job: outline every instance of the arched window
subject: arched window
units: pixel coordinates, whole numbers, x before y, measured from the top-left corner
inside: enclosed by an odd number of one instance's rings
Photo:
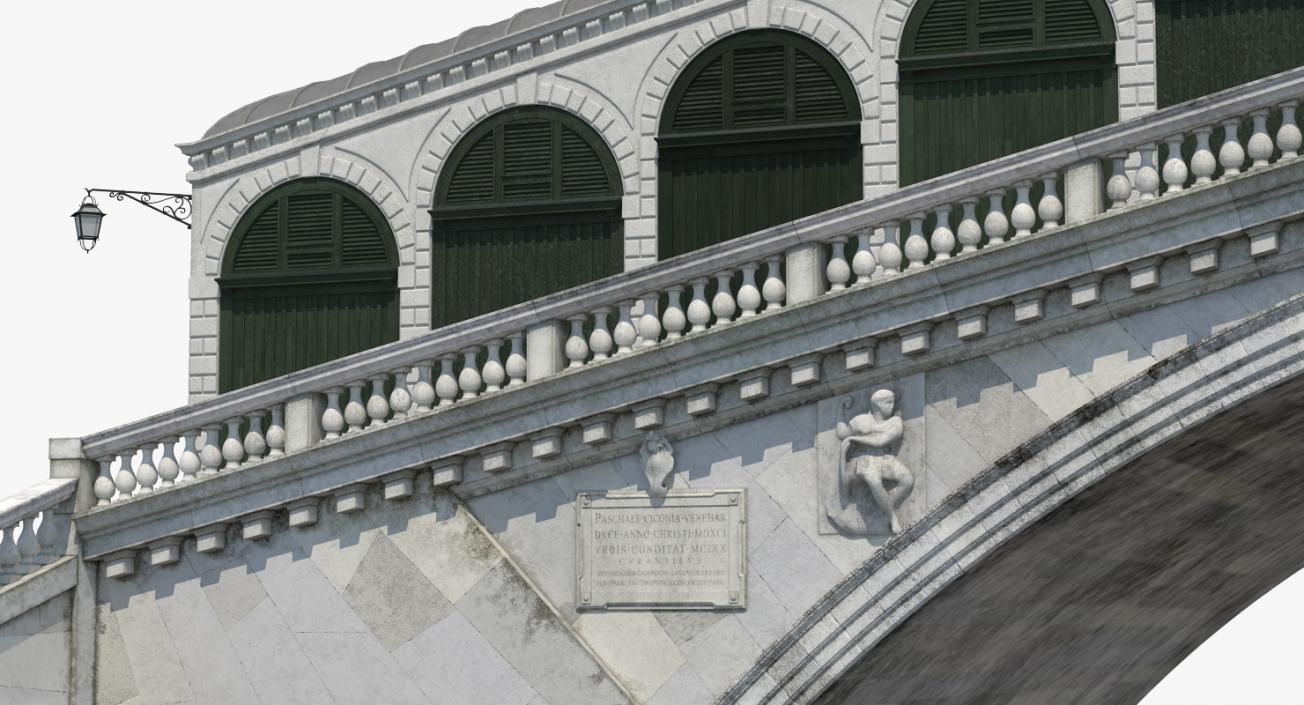
[[[259,199],[239,222],[228,245],[220,278],[219,391],[225,392],[397,340],[398,334],[397,252],[390,229],[382,213],[367,197],[351,187],[332,179],[316,178],[294,181],[274,189]]]
[[[920,0],[906,22],[899,65],[900,183],[914,183],[1117,121],[1118,103],[1113,24],[1103,0]]]
[[[659,258],[663,259],[863,198],[863,176],[859,104],[851,81],[837,61],[824,48],[797,34],[776,30],[742,32],[708,47],[686,67],[671,89],[658,133],[659,178],[658,197]]]
[[[593,129],[567,112],[551,108],[528,107],[509,110],[485,120],[457,143],[439,179],[432,217],[433,280],[432,323],[435,328],[622,272],[623,228],[620,209],[621,182],[612,153]]]

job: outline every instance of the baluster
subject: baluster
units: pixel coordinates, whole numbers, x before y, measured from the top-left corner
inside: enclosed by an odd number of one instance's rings
[[[340,437],[345,427],[345,421],[340,406],[340,398],[344,391],[344,388],[337,387],[326,390],[327,400],[327,406],[323,413],[321,423],[327,439],[334,439]]]
[[[224,466],[226,470],[234,470],[241,466],[244,455],[244,446],[240,439],[240,425],[244,419],[238,417],[227,420],[227,436],[221,448],[222,457],[226,462]]]
[[[196,443],[197,432],[191,431],[183,434],[184,447],[178,460],[178,464],[181,474],[177,482],[191,481],[196,478],[202,466]]]
[[[439,374],[435,384],[435,391],[439,399],[438,406],[442,407],[451,405],[455,402],[458,392],[458,382],[453,373],[456,357],[453,353],[442,355],[439,361]]]
[[[152,493],[158,480],[158,474],[154,465],[153,454],[153,449],[156,444],[144,444],[140,448],[141,460],[135,472],[140,494]]]
[[[266,435],[266,440],[269,447],[269,457],[276,457],[284,454],[287,435],[284,425],[284,405],[276,404],[271,409],[271,422]]]
[[[637,328],[638,337],[642,339],[637,343],[638,347],[648,347],[656,345],[660,338],[661,330],[661,324],[656,312],[658,295],[654,292],[643,294],[642,301],[642,313],[638,319]]]
[[[922,236],[922,227],[926,214],[918,213],[910,216],[910,233],[906,239],[904,251],[909,261],[906,266],[907,271],[923,265],[929,253],[927,240]]]
[[[745,318],[756,315],[762,301],[760,292],[755,283],[756,272],[760,268],[756,262],[744,264],[741,268],[743,279],[737,297],[737,302],[742,311],[740,318]]]
[[[1279,105],[1282,112],[1282,123],[1277,133],[1276,140],[1277,147],[1282,153],[1280,158],[1284,159],[1297,157],[1304,140],[1302,133],[1296,122],[1297,101],[1289,101]]]
[[[18,525],[10,527],[0,527],[4,530],[0,534],[0,570],[4,570],[11,571],[15,570],[20,560],[20,556],[18,550],[15,539],[15,535],[18,530]]]
[[[34,514],[23,520],[23,528],[16,542],[21,561],[31,563],[40,552],[40,545],[36,535],[35,521],[38,516]]]
[[[1014,237],[1024,237],[1030,235],[1036,220],[1036,212],[1030,202],[1030,191],[1033,183],[1029,181],[1020,181],[1015,186],[1017,195],[1015,205],[1011,212],[1011,222],[1015,229]]]
[[[706,288],[710,281],[708,277],[699,277],[690,282],[693,290],[691,300],[687,308],[687,315],[690,326],[689,334],[706,331],[711,318],[711,309],[706,299]]]
[[[39,553],[49,556],[61,555],[62,551],[56,552],[56,543],[58,536],[56,529],[56,524],[59,520],[53,507],[49,507],[42,512],[40,525],[37,530],[37,538],[39,546]]]
[[[362,430],[368,419],[366,408],[364,401],[365,393],[364,394],[365,381],[357,381],[349,384],[349,399],[344,409],[344,418],[348,426],[348,432],[356,432]]]
[[[1274,143],[1267,130],[1267,121],[1270,110],[1262,109],[1251,113],[1253,124],[1252,134],[1247,143],[1247,152],[1252,161],[1250,169],[1254,169],[1268,166],[1274,149]]]
[[[1059,226],[1064,214],[1064,206],[1057,193],[1057,173],[1051,173],[1041,177],[1044,193],[1039,202],[1037,210],[1042,222],[1042,230],[1054,229]]]
[[[1209,142],[1213,131],[1211,127],[1206,126],[1198,128],[1194,131],[1197,142],[1196,149],[1191,160],[1191,171],[1196,176],[1195,185],[1201,185],[1210,183],[1219,163],[1211,150]]]
[[[836,235],[831,240],[830,258],[826,266],[826,276],[829,282],[831,291],[844,290],[851,278],[851,268],[845,257],[845,249],[848,237],[844,235]]]
[[[156,467],[157,473],[163,487],[174,485],[180,471],[178,463],[174,455],[174,448],[178,439],[175,437],[163,438],[162,445],[162,456]]]
[[[977,198],[968,198],[961,201],[962,217],[956,231],[956,236],[961,246],[960,253],[965,253],[977,251],[982,238],[982,230],[976,219]]]
[[[1009,233],[1010,223],[1003,210],[1004,190],[993,190],[986,193],[989,200],[989,213],[984,217],[983,228],[988,238],[988,245],[1003,243]]]
[[[1152,200],[1158,197],[1160,184],[1160,177],[1155,165],[1155,156],[1158,148],[1154,142],[1139,146],[1140,164],[1135,176],[1134,185],[1139,194],[1139,200]]]
[[[667,288],[667,307],[662,316],[662,326],[666,332],[666,340],[672,340],[680,338],[687,325],[687,320],[681,305],[681,296],[685,288],[679,284]]]
[[[207,477],[217,474],[221,467],[223,458],[219,442],[222,428],[221,423],[212,423],[203,427],[204,440],[200,452],[200,458],[202,467],[197,477]]]
[[[786,288],[780,273],[782,257],[777,254],[766,259],[766,277],[762,285],[761,293],[766,303],[764,310],[770,311],[782,308],[786,293]]]
[[[1218,158],[1220,164],[1223,168],[1223,178],[1239,175],[1241,171],[1241,167],[1245,159],[1245,149],[1240,145],[1237,132],[1239,127],[1239,119],[1230,119],[1222,122],[1224,141],[1219,151]]]
[[[132,463],[134,452],[127,452],[119,454],[119,468],[115,480],[115,485],[119,493],[119,499],[123,499],[130,498],[137,486],[137,481],[135,476],[132,471]]]
[[[95,506],[108,506],[111,502],[117,485],[113,482],[111,465],[113,461],[113,456],[106,456],[95,459],[99,466],[99,473],[93,484],[93,491],[97,501]]]
[[[423,360],[415,366],[418,372],[418,379],[412,388],[411,395],[417,411],[424,412],[431,410],[436,402],[436,398],[434,387],[431,381],[433,368],[435,364],[433,360]]]
[[[1132,194],[1132,183],[1125,172],[1126,153],[1117,153],[1110,156],[1113,166],[1113,174],[1108,181],[1106,187],[1106,194],[1112,201],[1111,208],[1118,208],[1126,205]]]
[[[949,222],[952,205],[944,205],[936,208],[934,212],[935,226],[930,236],[930,241],[936,260],[941,261],[949,259],[954,251],[956,244],[956,239]]]
[[[370,427],[384,424],[389,414],[388,401],[384,389],[387,378],[386,373],[378,373],[370,378],[372,392],[365,403],[365,410],[369,419],[367,423]]]
[[[884,274],[891,276],[901,272],[903,257],[903,253],[899,241],[899,230],[898,223],[894,221],[884,224],[884,242],[880,247],[878,257],[879,263],[883,268]]]
[[[632,351],[637,340],[637,330],[631,318],[631,311],[635,302],[631,300],[625,300],[618,303],[618,320],[613,329],[613,340],[617,347],[616,351],[617,355],[628,353]]]
[[[583,332],[583,325],[586,321],[587,315],[579,314],[567,318],[570,324],[570,334],[564,345],[564,353],[569,361],[568,368],[578,368],[583,366],[588,356],[588,345]]]
[[[1163,166],[1162,173],[1163,179],[1167,187],[1164,194],[1181,192],[1189,175],[1187,167],[1181,153],[1183,135],[1177,134],[1165,139],[1168,157]]]
[[[408,378],[412,368],[404,366],[391,370],[393,378],[393,386],[389,399],[389,405],[393,413],[393,418],[397,420],[406,418],[413,405],[411,394],[408,388]]]
[[[857,248],[852,257],[851,268],[855,276],[854,286],[863,286],[869,284],[877,265],[876,259],[871,249],[870,243],[871,229],[863,228],[856,232]]]
[[[249,423],[249,430],[245,435],[243,447],[248,462],[261,460],[267,451],[268,443],[262,431],[263,413],[258,412],[247,416]]]
[[[594,327],[589,336],[589,347],[592,353],[593,361],[605,360],[609,358],[614,348],[614,339],[608,328],[607,318],[611,311],[610,307],[600,307],[592,311]]]
[[[501,361],[501,349],[505,341],[498,339],[487,342],[487,354],[486,361],[481,371],[481,375],[485,383],[485,393],[500,391],[507,378],[505,369]]]
[[[731,287],[732,271],[727,270],[716,274],[717,291],[714,296],[711,303],[711,310],[715,317],[714,326],[726,325],[731,322],[734,315],[737,311],[737,305],[732,293]]]
[[[458,376],[458,385],[462,392],[462,399],[471,399],[477,397],[481,387],[482,380],[477,368],[476,360],[479,350],[479,346],[472,346],[462,351],[463,359],[463,367]]]
[[[511,348],[505,364],[505,370],[510,380],[508,386],[516,386],[526,383],[527,363],[524,334],[516,333],[511,336]]]

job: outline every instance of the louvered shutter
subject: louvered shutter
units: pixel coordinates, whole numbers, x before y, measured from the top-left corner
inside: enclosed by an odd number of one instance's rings
[[[1058,0],[1047,2],[1045,8],[1045,35],[1047,44],[1095,41],[1102,39],[1096,15],[1088,0]]]
[[[732,98],[733,127],[752,127],[784,124],[786,120],[786,102],[789,85],[786,69],[787,65],[786,46],[777,44],[738,47],[732,54],[733,69],[732,74],[733,93]]]
[[[610,180],[600,156],[586,140],[569,127],[561,126],[561,196],[566,198],[575,197],[608,195],[611,190]]]
[[[389,259],[383,240],[384,235],[363,209],[349,199],[340,198],[340,243],[341,263],[345,266],[385,265]]]
[[[553,167],[554,163],[553,144],[554,124],[544,119],[505,123],[501,128],[503,145],[502,170],[501,179],[503,200],[543,200],[552,196]]]
[[[330,193],[316,194],[300,194],[289,197],[284,204],[287,210],[285,234],[286,269],[305,269],[328,268],[334,265],[334,235],[335,195]]]
[[[795,56],[795,119],[800,123],[834,121],[841,121],[853,119],[847,107],[847,100],[838,85],[835,78],[823,64],[805,52],[797,49]]]
[[[1033,45],[1035,41],[1034,10],[1034,0],[977,0],[977,49],[992,49]],[[1055,4],[1055,0],[1051,0],[1050,4]]]
[[[273,271],[279,268],[281,251],[280,226],[280,209],[281,203],[278,201],[273,203],[254,219],[248,228],[235,254],[233,270],[241,272],[256,272]]]
[[[452,203],[469,203],[491,201],[495,196],[495,135],[491,132],[482,137],[468,150],[457,164],[447,192],[447,202]]]
[[[964,51],[969,48],[969,0],[937,0],[928,10],[914,39],[913,52],[917,54],[948,53]]]
[[[688,132],[721,129],[725,127],[724,110],[724,57],[720,56],[711,61],[693,78],[680,98],[672,123],[674,132]]]

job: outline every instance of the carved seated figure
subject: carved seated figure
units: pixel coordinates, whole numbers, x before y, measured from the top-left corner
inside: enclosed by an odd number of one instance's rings
[[[897,459],[896,454],[904,434],[904,422],[895,412],[895,393],[882,388],[871,395],[869,412],[859,414],[837,424],[836,434],[840,441],[839,458],[839,478],[844,494],[848,494],[853,483],[859,482],[864,484],[879,507],[888,514],[892,534],[900,533],[901,523],[896,510],[913,489],[914,474]],[[841,407],[844,415],[850,410],[853,402],[850,396],[842,401]]]

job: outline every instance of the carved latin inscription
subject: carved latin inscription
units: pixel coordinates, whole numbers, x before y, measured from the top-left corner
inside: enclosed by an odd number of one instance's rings
[[[582,609],[690,609],[741,608],[745,606],[745,500],[743,490],[672,490],[662,498],[643,492],[581,492],[577,498],[577,606]]]

